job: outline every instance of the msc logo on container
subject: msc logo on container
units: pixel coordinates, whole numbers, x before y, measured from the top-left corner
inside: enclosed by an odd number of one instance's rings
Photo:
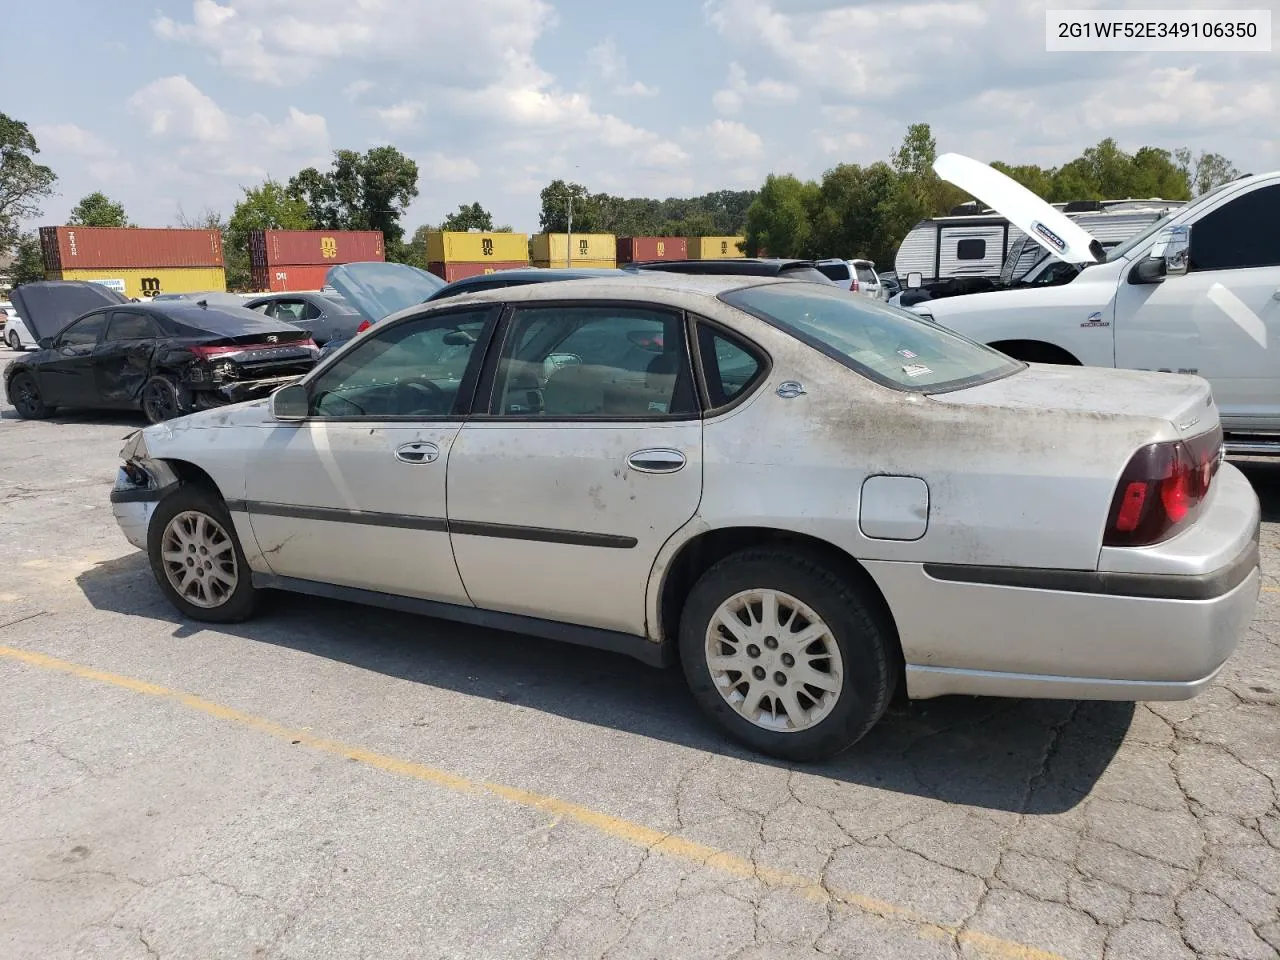
[[[665,255],[665,241],[658,240],[656,247],[658,256],[661,257]]]
[[[728,241],[722,240],[720,243],[720,254],[728,254]]]
[[[579,254],[583,257],[587,257],[589,253],[589,243],[587,238],[579,238]]]
[[[161,289],[159,278],[151,277],[144,277],[140,279],[140,288],[142,296],[153,297],[161,293]]]
[[[482,255],[488,257],[493,255],[494,251],[492,238],[481,238],[481,248]]]
[[[322,237],[320,240],[321,257],[328,259],[337,257],[337,247],[336,238],[332,237]]]

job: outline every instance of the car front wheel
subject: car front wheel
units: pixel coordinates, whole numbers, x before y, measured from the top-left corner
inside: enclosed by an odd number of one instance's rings
[[[23,419],[44,419],[53,412],[53,408],[46,404],[34,377],[27,373],[17,373],[9,384],[9,394],[18,413]]]
[[[186,485],[159,502],[151,519],[148,532],[148,553],[154,576],[171,603],[185,616],[198,620],[223,623],[237,622],[248,618],[254,610],[257,594],[231,519],[221,499],[216,493],[196,485]]]
[[[712,566],[695,585],[686,602],[680,625],[681,660],[692,692],[704,710],[733,737],[763,753],[795,762],[830,758],[854,744],[877,722],[887,708],[897,676],[897,661],[891,654],[892,631],[858,588],[806,553],[754,548],[734,554]]]

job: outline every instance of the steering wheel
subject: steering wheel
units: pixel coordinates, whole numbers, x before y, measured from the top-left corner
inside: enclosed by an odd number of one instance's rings
[[[397,400],[397,407],[401,409],[410,408],[403,415],[419,412],[424,409],[432,414],[447,412],[447,399],[442,389],[431,380],[413,380],[399,383],[396,388]]]

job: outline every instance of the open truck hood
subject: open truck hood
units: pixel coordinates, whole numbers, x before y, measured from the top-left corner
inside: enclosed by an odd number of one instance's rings
[[[12,303],[33,337],[38,340],[56,336],[74,320],[88,312],[101,307],[131,302],[127,298],[103,285],[86,281],[38,281],[17,286],[11,293]]]
[[[375,323],[403,309],[422,303],[445,284],[443,280],[418,268],[400,263],[369,261],[333,266],[326,275],[326,284],[335,288],[349,304],[371,323]]]
[[[1104,248],[1095,238],[1067,216],[1018,183],[988,165],[959,154],[946,153],[936,159],[932,167],[939,177],[966,191],[1003,216],[1055,256],[1069,263],[1080,264],[1099,262],[1106,258]]]

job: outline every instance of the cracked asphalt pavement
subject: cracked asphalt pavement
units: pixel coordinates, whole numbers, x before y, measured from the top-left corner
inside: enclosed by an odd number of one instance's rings
[[[1247,466],[1264,504],[1264,591],[1256,620],[1215,686],[1193,702],[1139,705],[956,698],[896,706],[860,746],[830,764],[790,767],[751,754],[721,739],[698,714],[679,677],[596,651],[320,600],[279,596],[256,621],[221,630],[179,620],[113,522],[106,499],[123,437],[141,422],[126,416],[74,416],[33,424],[0,409],[0,958],[61,958],[936,958],[1174,960],[1193,957],[1267,960],[1280,955],[1280,465]]]

